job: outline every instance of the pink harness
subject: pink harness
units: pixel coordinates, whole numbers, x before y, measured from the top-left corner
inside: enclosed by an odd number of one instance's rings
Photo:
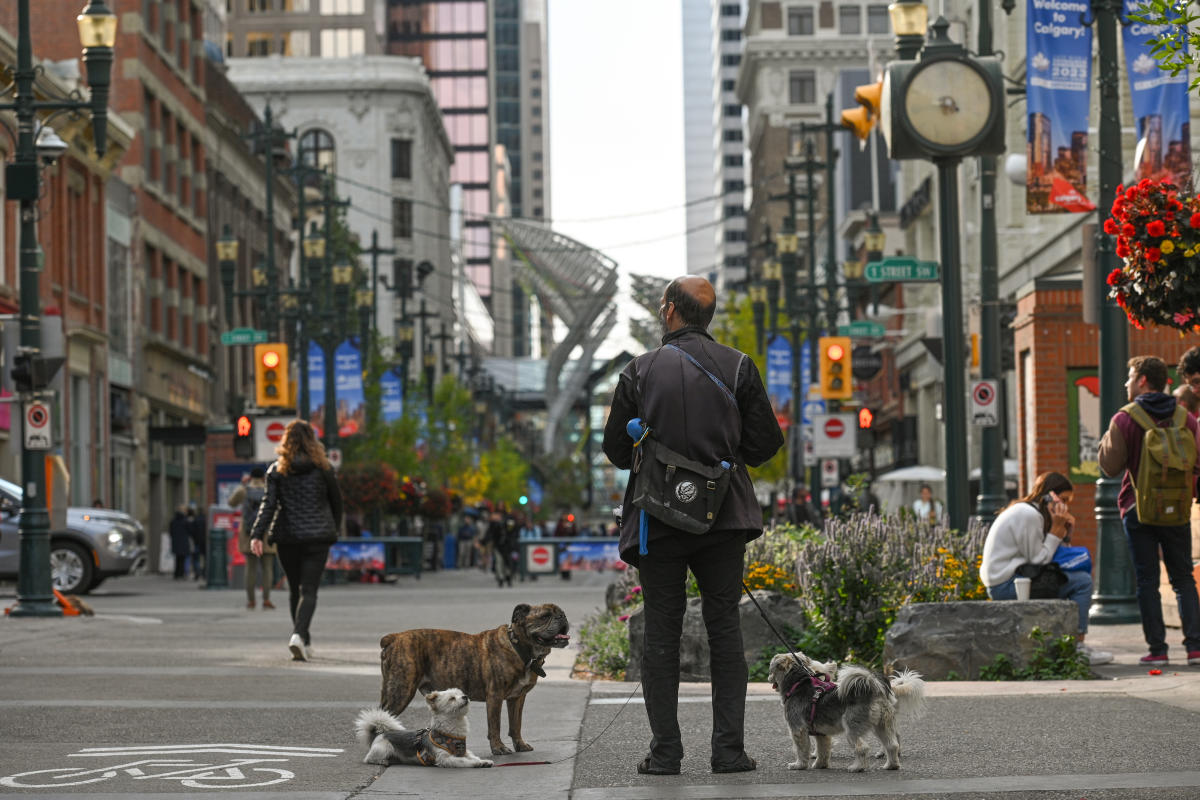
[[[813,697],[810,709],[808,724],[809,733],[815,735],[815,716],[818,702],[828,693],[835,691],[837,687],[836,683],[826,680],[824,675],[814,675],[807,676],[813,688]],[[803,682],[803,679],[794,684],[784,695],[785,699],[789,698]]]

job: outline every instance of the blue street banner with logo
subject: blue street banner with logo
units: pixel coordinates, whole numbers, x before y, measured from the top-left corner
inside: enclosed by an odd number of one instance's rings
[[[325,359],[321,346],[315,342],[310,342],[308,352],[308,400],[307,419],[318,428],[323,424],[325,389]]]
[[[380,379],[381,395],[381,415],[384,422],[389,423],[401,418],[403,414],[403,388],[400,376],[391,370],[386,370]]]
[[[781,428],[787,429],[791,416],[791,370],[792,356],[791,345],[788,339],[781,335],[775,335],[769,341],[766,351],[766,388],[773,410]]]
[[[1027,132],[1028,144],[1026,200],[1028,213],[1074,213],[1094,210],[1094,205],[1087,199],[1086,185],[1092,44],[1092,29],[1083,22],[1092,18],[1090,0],[1027,0],[1026,101],[1028,116]]]
[[[1123,29],[1123,41],[1133,112],[1138,134],[1136,178],[1158,182],[1164,179],[1183,189],[1189,188],[1191,184],[1190,123],[1187,69],[1174,76],[1159,68],[1158,62],[1151,54],[1151,40],[1171,32],[1173,26],[1154,26],[1131,20]],[[1125,19],[1145,11],[1143,0],[1124,0]],[[1181,43],[1186,50],[1188,38],[1184,36]]]
[[[351,436],[362,432],[365,426],[366,406],[362,375],[362,364],[360,350],[355,341],[347,340],[336,348],[334,363],[335,387],[339,436]]]

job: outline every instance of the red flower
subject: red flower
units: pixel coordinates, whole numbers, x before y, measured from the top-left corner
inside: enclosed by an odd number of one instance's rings
[[[1153,263],[1158,262],[1161,258],[1161,252],[1158,248],[1150,247],[1145,250],[1145,257],[1148,262]]]
[[[1105,233],[1112,235],[1119,233],[1119,229],[1115,220],[1109,218],[1104,221],[1103,229]]]
[[[1136,229],[1134,225],[1127,223],[1121,224],[1120,231],[1121,235],[1128,237],[1136,236]]]
[[[1156,219],[1149,222],[1146,226],[1146,232],[1148,236],[1158,238],[1165,235],[1165,224],[1160,220]]]
[[[1119,282],[1121,274],[1121,268],[1116,268],[1107,276],[1107,284],[1110,286],[1115,286]]]
[[[1130,250],[1127,244],[1122,241],[1118,241],[1115,251],[1115,254],[1120,258],[1127,258],[1130,254]]]
[[[1193,213],[1189,221],[1190,227],[1194,228],[1200,228],[1200,212]]]

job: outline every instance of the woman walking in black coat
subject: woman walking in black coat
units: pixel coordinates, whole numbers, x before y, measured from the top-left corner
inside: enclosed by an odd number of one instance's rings
[[[341,493],[322,444],[316,439],[312,427],[304,420],[293,420],[287,427],[277,452],[278,458],[267,470],[267,490],[258,512],[251,535],[251,550],[260,557],[264,549],[263,538],[269,535],[278,548],[278,555],[289,585],[289,605],[294,629],[288,645],[294,660],[306,661],[312,657],[309,626],[315,609],[318,589],[331,544],[335,542],[342,523],[343,511]]]

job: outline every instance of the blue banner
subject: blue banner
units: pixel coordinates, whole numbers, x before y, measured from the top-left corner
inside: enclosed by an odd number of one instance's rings
[[[325,361],[323,352],[319,344],[310,341],[308,353],[308,401],[307,418],[318,430],[323,423],[325,388]],[[305,410],[301,410],[302,416]]]
[[[1150,40],[1170,32],[1171,26],[1153,26],[1131,20],[1123,29],[1123,42],[1134,117],[1138,134],[1136,179],[1165,180],[1183,189],[1191,188],[1190,119],[1188,96],[1188,74],[1186,69],[1174,76],[1159,68],[1158,61],[1150,54]],[[1142,0],[1126,0],[1124,4],[1125,17],[1145,11]],[[1180,41],[1186,50],[1187,36],[1182,36]]]
[[[1028,0],[1026,42],[1026,101],[1028,114],[1027,137],[1027,213],[1068,213],[1095,210],[1086,195],[1086,183],[1092,49],[1092,29],[1083,22],[1092,18],[1090,0]]]
[[[401,418],[403,413],[403,388],[400,376],[391,370],[386,370],[380,379],[380,383],[382,395],[381,400],[381,415],[384,422],[389,423]]]
[[[359,347],[352,340],[346,340],[336,349],[334,361],[335,388],[337,408],[338,434],[343,437],[361,433],[365,426],[366,407],[362,375],[362,365]]]
[[[787,429],[791,416],[791,387],[792,349],[789,340],[780,334],[771,338],[766,349],[766,388],[773,410],[781,428]]]

